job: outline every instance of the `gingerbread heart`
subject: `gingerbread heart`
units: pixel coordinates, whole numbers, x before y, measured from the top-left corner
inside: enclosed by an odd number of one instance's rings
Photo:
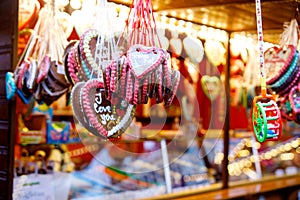
[[[163,53],[160,49],[151,47],[146,47],[142,45],[135,45],[131,47],[127,53],[127,56],[130,64],[132,68],[131,69],[135,77],[139,79],[143,77],[147,74],[155,70],[162,62],[164,57]]]
[[[78,120],[79,124],[90,132],[96,135],[97,136],[102,136],[98,134],[97,135],[97,130],[90,124],[88,119],[83,111],[82,104],[80,96],[80,92],[82,88],[85,84],[85,82],[77,82],[72,89],[71,94],[71,101],[72,109],[76,119]]]
[[[185,37],[183,40],[183,46],[186,53],[192,62],[196,63],[200,63],[202,61],[204,54],[204,48],[202,43],[199,39],[191,37]]]
[[[172,75],[171,78],[172,86],[169,88],[165,88],[165,97],[164,95],[165,106],[170,106],[173,100],[176,95],[177,89],[179,85],[180,79],[180,72],[176,70],[174,70]]]
[[[63,56],[64,65],[64,69],[65,73],[67,79],[70,84],[74,85],[74,82],[71,76],[70,77],[70,73],[68,67],[69,64],[68,61],[69,54],[72,50],[77,41],[75,40],[71,40],[73,41],[70,41],[66,48],[65,48]],[[73,61],[74,60],[70,61],[73,62]],[[73,60],[73,55],[72,58]]]
[[[206,40],[204,44],[204,50],[206,55],[208,59],[214,66],[218,66],[226,63],[226,50],[222,42],[212,39],[208,39],[210,40]]]
[[[15,79],[14,81],[14,76],[12,72],[8,72],[7,71],[5,80],[6,84],[6,96],[8,100],[12,99],[14,96],[16,92],[17,87],[16,86]]]
[[[103,82],[97,79],[91,79],[85,83],[81,90],[81,95],[82,107],[89,121],[93,127],[98,131],[94,133],[99,134],[106,138],[116,137],[123,133],[127,128],[130,124],[133,119],[135,112],[135,107],[116,95],[112,95],[111,101],[107,100],[105,93],[104,86]]]
[[[294,121],[299,124],[300,124],[300,82],[298,82],[298,86],[294,86],[290,91],[289,95],[289,99],[291,104],[291,109],[292,107],[293,112],[295,115]]]
[[[30,63],[29,70],[28,68],[29,75],[28,79],[26,83],[27,84],[27,88],[31,90],[31,91],[35,89],[34,88],[36,84],[36,80],[38,72],[37,61],[33,60]]]
[[[290,99],[289,101],[288,95],[283,96],[285,97],[280,98],[278,102],[281,113],[281,116],[286,119],[291,121],[295,119],[295,114],[292,109]]]
[[[177,55],[181,55],[182,50],[183,46],[181,39],[175,36],[176,37],[171,38],[169,43],[171,52],[176,54]]]
[[[293,110],[296,114],[300,114],[300,83],[298,83],[298,85],[293,87],[290,91],[289,94],[289,98],[291,105],[291,106]]]
[[[18,68],[19,68],[17,76],[17,88],[20,89],[23,87],[24,81],[24,75],[28,69],[30,65],[31,64],[27,61],[23,61]]]
[[[216,98],[219,94],[221,87],[221,83],[220,79],[216,76],[212,76],[204,75],[201,79],[201,85],[204,92],[207,97],[212,100],[212,101],[216,99]]]
[[[76,48],[76,44],[70,51],[67,55],[67,62],[64,64],[66,65],[65,67],[66,73],[68,73],[67,77],[70,77],[70,82],[73,84],[77,83],[84,80],[82,80],[80,79],[77,74],[78,70],[79,67],[75,58]]]
[[[45,55],[42,59],[41,57],[42,61],[38,64],[40,65],[38,67],[39,71],[37,79],[37,83],[40,83],[46,76],[50,68],[50,64],[51,60],[49,56],[47,55]]]
[[[296,50],[294,46],[290,45],[282,47],[277,47],[275,46],[268,49],[266,51],[264,54],[264,58],[265,66],[264,64],[265,69],[267,84],[271,84],[278,80],[281,76],[288,68],[293,59],[296,52]]]
[[[28,87],[27,89],[27,84],[26,84],[29,78],[29,73],[27,69],[22,76],[21,80],[22,80],[23,83],[21,84],[21,88],[18,88],[17,91],[18,96],[20,97],[23,102],[23,103],[28,104],[31,100],[33,95],[32,94],[32,93]]]
[[[79,45],[82,59],[83,59],[84,63],[81,63],[84,65],[85,63],[84,69],[85,75],[89,77],[91,75],[91,71],[93,70],[97,70],[98,69],[98,65],[97,63],[94,54],[95,56],[96,47],[98,36],[98,31],[95,29],[89,29],[80,37],[80,41]]]
[[[162,48],[162,49],[167,50],[169,47],[169,42],[168,38],[163,35],[159,35],[158,33],[158,37],[155,38],[155,44],[160,44]]]

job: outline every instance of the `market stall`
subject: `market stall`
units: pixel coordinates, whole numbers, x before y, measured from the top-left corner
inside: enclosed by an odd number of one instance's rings
[[[296,179],[299,175],[300,135],[299,116],[299,94],[298,17],[299,13],[297,1],[253,1],[152,1],[64,1],[20,1],[6,2],[13,11],[8,21],[3,4],[3,22],[7,28],[3,30],[3,66],[1,79],[7,87],[2,93],[1,109],[4,113],[2,121],[3,136],[2,157],[8,161],[0,165],[3,175],[1,197],[10,200],[12,193],[15,199],[23,199],[31,193],[52,199],[82,199],[89,198],[114,199],[167,198],[185,197],[199,193],[207,193],[233,187],[237,189],[246,183],[254,184],[276,180],[280,177]],[[276,188],[295,192],[299,183]],[[245,192],[239,196],[227,196],[226,198],[246,197],[250,189],[239,189]],[[260,191],[269,198],[270,189]]]

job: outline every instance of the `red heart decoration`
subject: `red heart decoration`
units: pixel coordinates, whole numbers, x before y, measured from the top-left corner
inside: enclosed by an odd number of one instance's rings
[[[280,78],[282,74],[286,71],[292,60],[296,52],[295,46],[291,45],[286,45],[288,46],[280,47],[280,48],[275,46],[268,49],[266,51],[264,54],[265,68],[265,69],[267,84],[271,84],[275,82],[278,78]]]
[[[91,124],[97,131],[101,135],[106,138],[112,137],[116,137],[123,133],[127,128],[130,124],[133,119],[135,112],[135,106],[129,104],[121,98],[113,95],[114,104],[107,100],[105,93],[104,86],[103,82],[97,79],[91,79],[85,83],[81,90],[82,107],[88,119]]]

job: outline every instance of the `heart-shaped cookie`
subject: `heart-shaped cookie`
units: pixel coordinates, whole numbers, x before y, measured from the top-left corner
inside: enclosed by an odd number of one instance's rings
[[[298,85],[293,87],[290,91],[289,95],[289,99],[291,104],[291,109],[292,107],[293,112],[295,115],[294,121],[299,124],[300,124],[300,79],[298,82]]]
[[[162,35],[158,34],[158,37],[155,38],[155,44],[160,44],[162,48],[162,49],[167,50],[169,47],[169,41],[167,37],[164,36],[166,35]]]
[[[179,56],[179,54],[180,56],[183,48],[182,40],[179,38],[175,36],[176,37],[173,37],[171,38],[169,43],[171,52],[174,53]]]
[[[18,76],[17,79],[17,88],[20,89],[21,89],[24,83],[24,76],[29,67],[30,63],[27,61],[23,61],[18,68],[19,68],[17,76]]]
[[[27,88],[31,91],[33,91],[35,86],[36,86],[36,80],[38,72],[37,60],[36,62],[36,60],[32,60],[31,59],[30,64],[28,71],[29,75],[28,79],[26,83],[27,84]]]
[[[295,114],[292,109],[290,99],[289,101],[288,95],[285,95],[285,96],[281,98],[278,100],[279,108],[281,112],[281,116],[286,119],[291,121],[295,119]]]
[[[47,55],[45,55],[42,59],[42,61],[40,62],[38,67],[39,71],[37,78],[37,83],[40,83],[46,76],[50,68],[50,63],[51,61],[49,56]]]
[[[69,65],[68,67],[69,63],[68,58],[71,51],[73,51],[74,45],[75,45],[77,41],[75,40],[71,40],[73,41],[70,41],[66,48],[65,48],[63,56],[64,65],[65,75],[68,81],[71,85],[74,85],[75,84],[71,76],[70,76]],[[72,55],[71,62],[74,62],[73,59],[74,58]],[[72,67],[75,65],[71,64],[70,66]]]
[[[286,82],[289,84],[285,84],[276,89],[273,88],[271,89],[280,95],[282,95],[282,96],[289,93],[292,87],[298,84],[300,80],[300,65],[298,65],[296,69],[297,69],[299,70],[295,70],[291,76],[287,78]]]
[[[299,70],[300,64],[300,63],[298,59],[298,52],[295,57],[291,63],[286,71],[273,83],[268,85],[269,88],[278,93],[279,92],[280,92],[288,87],[290,88],[294,85],[290,85],[293,81]]]
[[[6,98],[9,100],[13,98],[16,92],[17,87],[16,86],[15,79],[14,81],[14,76],[12,72],[8,72],[7,71],[5,80],[6,84]]]
[[[130,66],[132,67],[131,70],[135,77],[139,79],[143,77],[147,74],[155,70],[159,66],[160,66],[162,62],[164,57],[163,53],[160,49],[151,47],[147,47],[140,45],[135,45],[131,47],[127,53],[127,57],[129,61]]]
[[[221,87],[221,83],[220,79],[216,76],[212,76],[204,75],[201,79],[201,85],[204,92],[207,97],[212,101],[216,99],[216,98],[219,94]]]
[[[210,62],[211,63],[215,66],[219,66],[219,65],[227,63],[226,62],[226,55],[225,57],[226,50],[222,42],[212,39],[208,39],[210,40],[206,40],[204,44],[204,50],[207,57]]]
[[[164,98],[165,106],[170,106],[173,100],[176,95],[177,89],[179,85],[180,79],[180,72],[176,70],[174,70],[172,75],[171,78],[172,85],[169,89],[169,87],[165,87],[164,90],[165,90],[165,94]]]
[[[70,85],[67,79],[66,79],[64,67],[62,63],[58,61],[51,61],[49,70],[48,75],[51,74],[51,75],[57,84],[58,84],[64,87],[64,88],[68,88]]]
[[[27,84],[26,84],[29,78],[29,73],[27,69],[22,76],[22,80],[20,80],[24,83],[21,84],[21,88],[18,88],[17,91],[18,96],[20,97],[23,102],[23,103],[28,104],[32,98],[32,93],[28,87],[27,89]]]
[[[90,132],[98,136],[100,136],[95,128],[90,124],[88,119],[83,111],[81,99],[80,94],[80,92],[82,88],[85,84],[85,82],[77,82],[72,89],[71,94],[71,103],[73,112],[76,119],[78,120],[79,124]]]
[[[64,64],[68,66],[66,67],[65,65],[65,69],[68,74],[67,77],[70,77],[70,81],[73,85],[81,81],[79,77],[77,76],[78,68],[77,61],[76,63],[75,57],[75,53],[76,49],[75,46],[74,46],[67,55],[67,62]]]
[[[116,95],[112,95],[111,101],[107,100],[105,93],[104,86],[103,82],[97,79],[91,79],[85,83],[81,90],[82,107],[89,121],[93,127],[97,130],[96,134],[99,134],[106,138],[114,137],[118,136],[125,131],[130,124],[133,119],[135,112],[135,107]]]
[[[96,71],[98,69],[98,65],[97,63],[94,54],[95,56],[96,47],[98,36],[98,31],[95,29],[90,29],[85,32],[84,32],[80,38],[80,42],[79,44],[82,60],[84,63],[82,61],[82,66],[87,77],[90,77],[92,69]],[[84,65],[85,63],[85,67]]]
[[[283,47],[279,47],[275,46],[268,49],[266,51],[264,54],[264,58],[265,66],[264,64],[265,69],[267,84],[271,84],[273,83],[280,78],[283,73],[287,70],[295,55],[296,51],[295,47],[291,45],[288,45]]]
[[[204,54],[204,48],[202,43],[199,39],[192,37],[185,37],[183,40],[183,46],[186,53],[192,62],[196,63],[200,63],[202,61]]]
[[[293,110],[296,114],[300,114],[300,81],[297,86],[295,86],[290,90],[289,95],[289,100],[291,104],[291,106]]]

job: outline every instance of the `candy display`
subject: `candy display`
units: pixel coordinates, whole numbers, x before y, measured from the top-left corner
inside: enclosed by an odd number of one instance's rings
[[[293,199],[299,193],[300,141],[300,85],[299,30],[300,2],[280,1],[276,3],[255,1],[247,2],[240,0],[231,3],[214,0],[210,2],[186,1],[175,2],[143,0],[121,1],[93,0],[4,0],[0,6],[3,20],[0,47],[0,78],[5,85],[0,93],[1,105],[1,134],[0,157],[7,161],[0,164],[3,174],[3,191],[0,195],[0,199],[72,199],[76,200],[93,199],[172,199],[203,196],[210,199],[247,198],[255,199],[279,197]],[[4,9],[4,5],[9,5],[9,13]],[[282,22],[291,18],[290,22]]]

